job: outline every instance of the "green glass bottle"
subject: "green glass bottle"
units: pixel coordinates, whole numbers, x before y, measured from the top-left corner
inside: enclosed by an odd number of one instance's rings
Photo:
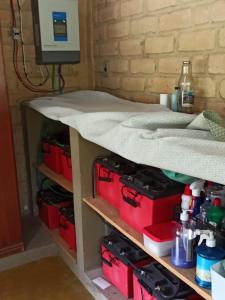
[[[224,208],[221,207],[221,200],[219,198],[215,198],[213,201],[212,206],[208,209],[207,213],[207,217],[209,224],[210,224],[217,228],[222,224],[222,221],[225,217],[225,212]]]

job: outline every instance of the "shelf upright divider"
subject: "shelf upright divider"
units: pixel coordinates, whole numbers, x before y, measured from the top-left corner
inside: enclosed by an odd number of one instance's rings
[[[101,147],[82,138],[78,132],[74,129],[70,127],[70,134],[71,152],[73,175],[73,184],[74,198],[75,216],[77,247],[77,261],[79,269],[85,272],[91,269],[94,269],[100,266],[100,257],[99,253],[100,249],[100,242],[105,233],[105,225],[103,220],[89,207],[82,201],[84,197],[91,196],[92,194],[92,175],[93,165],[96,157],[100,155],[104,155],[109,153],[109,151]]]

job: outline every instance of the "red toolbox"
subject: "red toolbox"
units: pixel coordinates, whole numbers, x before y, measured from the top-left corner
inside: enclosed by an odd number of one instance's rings
[[[66,145],[62,150],[61,155],[62,173],[64,177],[68,180],[72,182],[72,170],[71,153],[70,146]]]
[[[128,298],[133,297],[133,283],[132,279],[133,273],[133,268],[140,267],[144,265],[149,263],[151,260],[148,255],[139,248],[124,237],[119,234],[113,233],[103,239],[101,248],[102,264],[102,270],[104,275],[113,285],[117,287],[124,296]]]
[[[68,245],[70,249],[76,250],[76,234],[75,227],[74,210],[73,206],[69,206],[67,207],[63,207],[60,209],[59,228],[60,235]]]
[[[56,173],[61,174],[62,172],[62,161],[61,163],[62,157],[61,159],[62,153],[62,147],[69,144],[69,139],[68,130],[64,130],[64,131],[51,135],[46,136],[43,140],[42,147],[43,157],[43,161],[46,166]]]
[[[56,144],[52,141],[48,141],[46,140],[43,144],[43,161],[46,166],[56,173],[60,174],[62,170],[61,163],[61,148]]]
[[[119,202],[121,191],[120,183],[119,181],[122,174],[126,174],[128,175],[134,173],[136,169],[136,164],[125,159],[117,155],[113,155],[97,159],[95,165],[95,179],[96,193],[110,204],[119,210]]]
[[[71,205],[73,197],[72,193],[66,192],[64,193],[62,188],[59,186],[52,186],[52,188],[50,189],[40,190],[42,191],[38,192],[37,202],[39,209],[39,216],[44,223],[46,224],[49,229],[55,229],[59,227],[59,210],[61,207]],[[60,197],[59,195],[58,193],[60,193]]]
[[[133,280],[134,300],[159,300],[174,299],[195,300],[199,300],[204,299],[197,294],[188,286],[179,279],[173,274],[160,264],[157,262],[153,262],[139,269],[134,270],[133,276]]]
[[[121,196],[119,209],[120,217],[128,224],[139,232],[143,233],[143,228],[153,224],[169,221],[173,219],[176,206],[181,203],[181,195],[184,189],[184,185],[180,183],[173,181],[165,176],[160,169],[149,167],[144,168],[146,169],[139,170],[136,174],[127,176],[127,175],[121,176],[120,183]]]

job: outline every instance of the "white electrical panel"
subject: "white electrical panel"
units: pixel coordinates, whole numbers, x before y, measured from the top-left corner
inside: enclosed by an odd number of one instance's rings
[[[78,0],[33,0],[34,32],[36,46],[37,62],[41,64],[66,63],[78,63],[80,60],[80,47],[79,28],[78,5]]]

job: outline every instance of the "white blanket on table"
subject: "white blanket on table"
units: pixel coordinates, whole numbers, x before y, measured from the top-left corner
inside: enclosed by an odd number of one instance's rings
[[[103,92],[87,91],[79,91],[55,97],[44,97],[30,101],[29,106],[51,119],[58,120],[67,125],[77,130],[84,138],[126,158],[138,163],[149,165],[225,184],[225,143],[221,142],[215,141],[208,130],[207,124],[201,114],[198,116],[171,112],[164,107],[159,105],[138,103],[124,100]]]

